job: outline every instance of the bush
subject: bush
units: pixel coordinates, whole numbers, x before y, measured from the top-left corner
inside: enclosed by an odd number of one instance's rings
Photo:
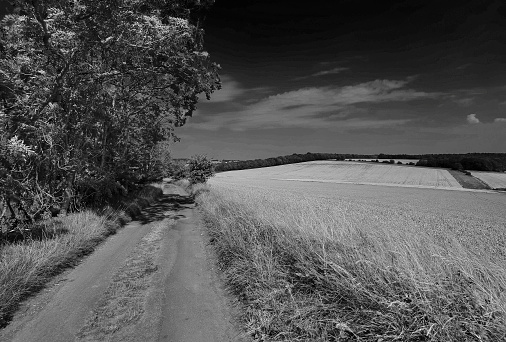
[[[190,183],[190,184],[205,183],[210,177],[214,176],[214,167],[210,160],[206,156],[200,155],[196,155],[191,157],[187,167],[187,177]]]
[[[181,162],[174,162],[171,166],[169,174],[175,180],[181,180],[187,178],[187,169],[185,163]]]

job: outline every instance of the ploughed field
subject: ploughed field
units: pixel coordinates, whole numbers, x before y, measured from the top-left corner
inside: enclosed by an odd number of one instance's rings
[[[314,162],[220,173],[209,181],[210,191],[202,193],[198,198],[204,218],[223,263],[223,270],[231,287],[248,308],[242,318],[254,340],[289,341],[352,340],[371,341],[506,341],[506,195],[494,192],[446,191],[461,187],[445,170],[332,161],[328,162]]]
[[[489,185],[492,188],[498,189],[498,188],[502,189],[506,189],[506,173],[502,172],[487,172],[473,171],[472,174],[477,178],[478,178]]]
[[[390,185],[404,187],[435,188],[454,189],[462,189],[462,187],[452,175],[448,171],[444,169],[416,167],[393,164],[385,164],[365,163],[346,161],[315,161],[255,169],[242,170],[231,172],[218,173],[217,178],[252,178],[305,181],[340,183],[369,184],[376,185]]]

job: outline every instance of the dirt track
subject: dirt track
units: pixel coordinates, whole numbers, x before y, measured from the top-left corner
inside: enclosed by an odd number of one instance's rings
[[[60,276],[38,295],[25,303],[10,325],[0,332],[0,340],[21,342],[42,341],[62,342],[75,341],[177,341],[185,342],[214,341],[241,341],[237,328],[232,322],[233,310],[214,269],[212,252],[205,243],[205,235],[199,223],[198,214],[182,189],[171,184],[164,187],[164,197],[156,204],[146,209],[141,220],[130,223],[109,239],[77,267]]]

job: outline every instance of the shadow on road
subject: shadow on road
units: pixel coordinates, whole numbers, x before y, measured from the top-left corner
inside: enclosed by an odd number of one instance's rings
[[[162,220],[166,218],[170,218],[177,219],[183,218],[186,216],[176,213],[184,209],[193,208],[194,206],[194,199],[190,196],[184,196],[176,194],[166,194],[162,195],[156,203],[144,209],[141,214],[137,219],[144,224],[146,224]]]

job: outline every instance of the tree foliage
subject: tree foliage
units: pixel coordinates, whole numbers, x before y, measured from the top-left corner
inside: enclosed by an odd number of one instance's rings
[[[418,166],[437,167],[450,168],[458,170],[467,169],[465,170],[488,171],[497,171],[502,172],[506,171],[506,153],[469,153],[467,154],[451,154],[429,155],[423,155],[417,164]]]
[[[0,173],[1,177],[0,188],[4,211],[13,200],[20,204],[32,219],[46,212],[50,207],[58,207],[64,212],[97,196],[108,196],[127,191],[132,184],[160,175],[167,166],[167,155],[163,156],[164,144],[175,139],[174,128],[183,124],[196,108],[199,93],[207,97],[220,86],[217,65],[211,62],[208,53],[203,50],[203,30],[199,28],[199,15],[213,1],[185,0],[44,0],[16,0],[16,14],[8,15],[1,21],[0,36]]]

